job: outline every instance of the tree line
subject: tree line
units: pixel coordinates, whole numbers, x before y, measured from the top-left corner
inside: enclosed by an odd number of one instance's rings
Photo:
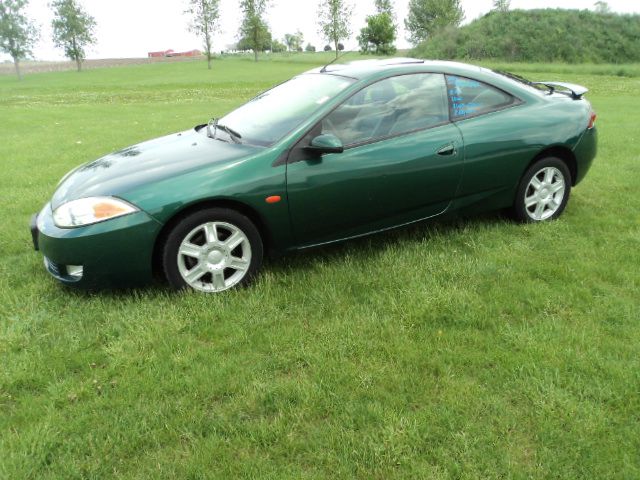
[[[53,0],[50,5],[53,11],[54,17],[52,24],[54,45],[64,50],[66,56],[76,62],[78,71],[81,70],[82,62],[86,55],[86,47],[95,42],[94,32],[96,24],[94,18],[87,14],[75,0]],[[17,76],[21,79],[20,61],[31,56],[34,44],[39,40],[39,33],[37,25],[24,14],[29,0],[0,0],[0,50],[10,55],[14,62]]]
[[[95,33],[96,22],[92,16],[84,10],[77,0],[53,0],[50,5],[54,18],[52,22],[54,44],[63,50],[68,58],[76,62],[79,72],[86,57],[86,49],[96,42]],[[315,47],[309,43],[303,48],[304,37],[302,32],[288,33],[281,41],[272,37],[266,18],[270,0],[239,0],[242,21],[238,34],[237,50],[253,50],[255,61],[261,51],[315,51]],[[20,77],[20,61],[32,55],[32,50],[39,37],[38,29],[34,22],[27,18],[25,11],[29,0],[0,0],[0,50],[10,55],[13,59],[18,77]],[[366,23],[357,37],[361,52],[389,55],[396,51],[397,23],[391,0],[375,0],[375,11],[366,17]],[[464,17],[458,0],[410,0],[410,13],[405,25],[417,43],[432,29],[428,24],[457,24]],[[326,41],[325,51],[335,50],[337,59],[339,51],[344,50],[344,41],[351,37],[352,0],[319,0],[317,11],[318,30]],[[216,50],[212,41],[220,26],[220,0],[189,0],[186,12],[190,20],[189,29],[201,38],[205,55],[210,69]]]
[[[640,15],[613,15],[605,1],[596,1],[595,12],[585,10],[510,10],[510,0],[494,0],[492,12],[460,28],[465,15],[459,0],[409,0],[409,12],[404,24],[410,40],[416,47],[413,53],[428,58],[475,59],[494,58],[514,61],[627,62],[640,60]],[[300,31],[286,34],[281,41],[272,37],[266,17],[271,0],[239,0],[242,21],[239,29],[237,50],[252,51],[257,62],[259,52],[316,51],[315,47],[309,43],[304,47],[304,34]],[[52,23],[54,44],[63,50],[68,58],[76,62],[79,72],[86,55],[86,49],[95,42],[95,19],[84,10],[77,0],[53,0],[50,5],[54,17]],[[29,0],[0,0],[0,49],[13,58],[17,74],[20,79],[20,61],[32,55],[32,49],[39,37],[38,28],[24,13]],[[375,9],[366,19],[356,38],[362,53],[389,55],[395,53],[398,27],[392,0],[375,0]],[[319,0],[317,11],[318,31],[326,41],[325,51],[334,50],[337,57],[352,34],[351,20],[354,0]],[[201,38],[209,69],[216,51],[213,40],[220,27],[220,0],[188,0],[189,29]]]

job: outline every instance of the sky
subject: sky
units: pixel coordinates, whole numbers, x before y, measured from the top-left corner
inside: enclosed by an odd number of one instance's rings
[[[184,13],[188,0],[78,0],[97,23],[96,36],[98,42],[87,51],[87,58],[122,58],[147,56],[147,52],[171,49],[178,51],[201,49],[202,41],[188,31],[188,18]],[[298,29],[303,32],[305,43],[310,42],[320,50],[326,43],[319,34],[316,21],[318,0],[271,0],[271,7],[268,12],[267,20],[275,38],[282,39],[285,33],[294,33]],[[63,60],[64,56],[61,50],[55,48],[51,40],[51,27],[52,14],[48,6],[49,0],[31,0],[26,13],[41,27],[41,39],[34,49],[34,57],[39,60]],[[220,0],[220,31],[214,36],[214,50],[223,50],[226,46],[235,42],[241,18],[238,0]],[[512,0],[510,8],[549,8],[592,9],[596,0]],[[344,42],[347,49],[357,49],[356,37],[367,15],[374,12],[374,0],[351,0],[354,10],[351,24],[353,32],[350,40]],[[492,6],[492,0],[461,0],[466,23],[488,12]],[[408,11],[408,0],[396,0],[394,4],[399,27],[397,46],[401,48],[409,47],[403,21]],[[640,13],[640,0],[607,0],[612,11],[622,13]],[[1,61],[10,57],[0,55]]]

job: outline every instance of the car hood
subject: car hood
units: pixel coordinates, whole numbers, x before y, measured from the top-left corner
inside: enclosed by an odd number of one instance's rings
[[[123,195],[141,185],[147,185],[152,182],[180,175],[215,164],[234,161],[260,151],[261,147],[231,143],[209,138],[204,132],[194,129],[140,143],[110,154],[81,166],[67,174],[60,183],[52,199],[51,204],[53,209],[66,202],[80,198],[95,196],[118,196]]]

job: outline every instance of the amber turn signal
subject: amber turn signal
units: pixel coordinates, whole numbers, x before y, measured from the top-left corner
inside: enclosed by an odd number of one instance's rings
[[[98,203],[93,206],[94,215],[96,219],[104,219],[113,217],[118,216],[126,212],[127,210],[117,205],[111,203],[104,202]]]

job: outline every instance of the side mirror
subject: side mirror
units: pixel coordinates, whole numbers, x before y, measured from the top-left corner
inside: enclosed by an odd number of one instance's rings
[[[341,153],[345,150],[342,142],[339,138],[332,134],[322,134],[312,139],[309,146],[305,147],[306,151],[320,155],[331,153]]]

